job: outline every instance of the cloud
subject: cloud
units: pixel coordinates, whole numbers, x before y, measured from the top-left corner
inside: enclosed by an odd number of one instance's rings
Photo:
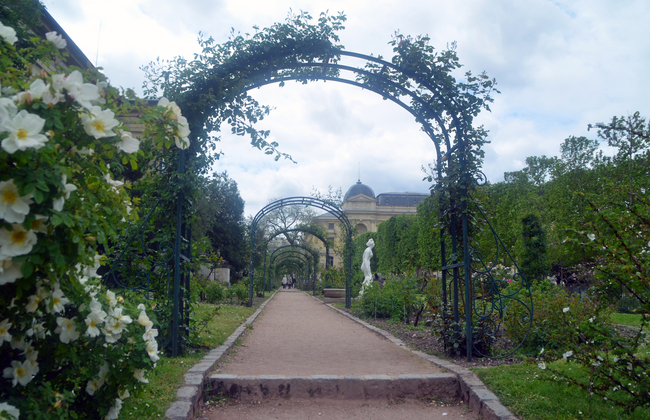
[[[349,17],[340,40],[348,51],[392,57],[391,35],[397,30],[410,35],[427,34],[438,52],[453,40],[458,42],[457,54],[464,67],[456,75],[460,78],[466,70],[496,78],[501,95],[495,95],[491,113],[482,113],[475,121],[490,131],[484,169],[491,182],[501,181],[504,172],[521,169],[528,155],[559,155],[559,144],[570,135],[594,137],[595,133],[586,131],[587,124],[610,120],[613,115],[627,115],[638,110],[647,117],[650,86],[644,79],[650,70],[650,30],[646,22],[650,7],[646,0],[631,0],[622,4],[608,0],[493,0],[424,1],[418,0],[331,0],[326,4],[331,14],[343,9]],[[217,171],[227,170],[238,183],[248,213],[254,213],[272,197],[286,195],[309,195],[312,186],[324,192],[328,185],[345,190],[359,177],[378,193],[392,191],[428,191],[420,167],[435,159],[433,146],[409,113],[369,92],[341,84],[320,82],[307,85],[268,86],[250,93],[261,102],[277,108],[257,127],[271,130],[271,139],[280,143],[281,150],[292,155],[297,162],[277,161],[250,147],[245,140],[224,133],[221,147],[225,154],[215,167]],[[114,84],[140,89],[143,77],[138,68],[159,56],[167,59],[179,55],[190,58],[197,49],[196,38],[200,30],[220,43],[226,41],[232,28],[241,33],[253,32],[252,25],[266,27],[284,20],[289,10],[308,10],[315,18],[324,6],[310,0],[189,0],[181,4],[167,0],[114,0],[109,7],[100,0],[44,0],[49,10],[93,62],[99,45],[99,64]]]

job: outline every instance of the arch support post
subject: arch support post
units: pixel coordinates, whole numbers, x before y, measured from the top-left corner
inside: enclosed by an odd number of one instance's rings
[[[178,356],[179,320],[180,304],[179,300],[181,271],[181,257],[182,235],[183,225],[182,220],[184,195],[181,179],[177,197],[176,232],[176,238],[174,248],[174,271],[173,294],[173,308],[172,331],[172,357]],[[177,171],[179,178],[184,174],[185,154],[185,150],[180,150]]]

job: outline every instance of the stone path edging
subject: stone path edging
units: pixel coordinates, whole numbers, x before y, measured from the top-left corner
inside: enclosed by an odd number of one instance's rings
[[[473,372],[463,367],[457,365],[451,362],[423,352],[411,349],[403,342],[391,334],[329,304],[325,304],[315,297],[307,293],[307,295],[322,303],[343,315],[387,339],[397,345],[428,361],[448,370],[458,376],[461,389],[461,399],[468,404],[471,410],[475,410],[486,420],[514,420],[518,418],[513,414],[503,405],[495,394],[491,392]]]
[[[195,414],[198,410],[203,398],[203,391],[205,380],[215,364],[243,333],[246,329],[248,325],[254,321],[265,307],[275,296],[278,291],[277,289],[271,297],[261,304],[259,308],[230,335],[222,345],[212,350],[200,361],[191,368],[184,376],[184,385],[177,390],[177,400],[171,403],[165,414],[165,418],[171,420],[191,420],[195,419]]]

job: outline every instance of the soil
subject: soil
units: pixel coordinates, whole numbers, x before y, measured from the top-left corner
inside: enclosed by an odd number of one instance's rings
[[[522,358],[509,357],[501,359],[496,359],[480,357],[473,357],[472,362],[468,362],[466,357],[460,357],[452,358],[445,355],[443,346],[439,342],[437,337],[432,334],[429,328],[422,330],[408,328],[412,326],[407,325],[402,322],[394,322],[384,319],[363,318],[364,321],[388,332],[401,340],[411,348],[429,354],[451,361],[456,364],[467,368],[476,367],[488,367],[514,364],[523,362]],[[359,314],[354,313],[358,318]],[[347,309],[346,312],[351,313]]]

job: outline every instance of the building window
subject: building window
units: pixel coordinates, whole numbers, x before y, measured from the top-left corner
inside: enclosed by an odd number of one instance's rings
[[[334,228],[334,223],[329,223],[328,228],[328,229],[333,230]]]
[[[329,262],[328,266],[331,267],[333,267],[334,263],[334,257],[332,256],[327,257],[329,258]]]

